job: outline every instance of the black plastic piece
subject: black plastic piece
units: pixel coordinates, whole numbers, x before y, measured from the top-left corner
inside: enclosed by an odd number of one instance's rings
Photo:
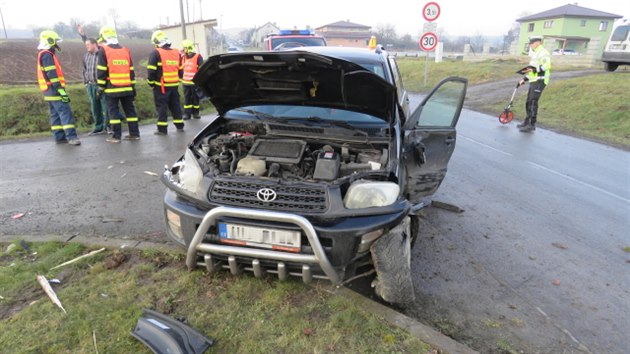
[[[152,310],[144,309],[143,315],[139,318],[138,322],[131,335],[140,341],[152,350],[156,354],[202,354],[213,344],[213,340],[206,337],[196,330],[177,320]]]

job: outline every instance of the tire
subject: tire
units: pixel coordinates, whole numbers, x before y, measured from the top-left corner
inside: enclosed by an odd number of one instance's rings
[[[371,247],[371,254],[377,277],[373,283],[375,293],[386,302],[399,305],[405,305],[413,302],[415,297],[410,268],[411,244],[410,220],[407,216],[401,223],[377,240]]]
[[[606,71],[613,72],[617,69],[619,64],[618,63],[610,62],[604,62],[604,67]]]

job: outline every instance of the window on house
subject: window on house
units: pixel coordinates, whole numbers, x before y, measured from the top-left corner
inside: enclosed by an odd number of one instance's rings
[[[599,31],[606,31],[608,26],[608,21],[601,21],[599,27]]]
[[[550,21],[545,21],[544,24],[544,28],[552,28],[553,26],[553,22],[552,20]]]
[[[530,47],[529,48],[529,43],[525,43],[524,45],[523,52],[525,53],[529,53]]]
[[[580,23],[580,27],[585,27],[586,25],[586,20],[581,20]]]
[[[528,26],[528,32],[533,32],[534,30],[535,23],[534,25],[534,23],[530,23]]]

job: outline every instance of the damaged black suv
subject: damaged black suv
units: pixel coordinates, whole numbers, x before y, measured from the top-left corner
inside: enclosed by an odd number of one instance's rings
[[[200,265],[211,272],[224,268],[236,275],[246,270],[259,277],[272,273],[282,280],[294,275],[308,282],[315,278],[339,283],[369,269],[376,269],[375,292],[387,302],[403,304],[414,299],[410,273],[410,247],[418,231],[411,227],[415,212],[428,204],[427,198],[435,192],[445,176],[448,162],[455,146],[457,124],[468,83],[464,78],[448,78],[439,83],[413,112],[409,112],[408,101],[394,58],[382,50],[318,47],[280,52],[231,53],[209,57],[193,80],[216,106],[218,114],[191,142],[182,157],[163,173],[161,180],[168,187],[164,199],[167,235],[187,249],[186,264],[191,269]]]

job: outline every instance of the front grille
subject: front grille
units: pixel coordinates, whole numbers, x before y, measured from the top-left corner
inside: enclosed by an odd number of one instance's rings
[[[215,180],[215,181],[209,192],[209,200],[222,205],[227,205],[249,207],[282,211],[302,212],[311,213],[322,213],[327,209],[328,201],[325,187],[311,186],[290,186],[238,181]],[[268,202],[263,202],[257,198],[258,191],[264,188],[269,188],[276,192],[277,196],[275,200]]]

